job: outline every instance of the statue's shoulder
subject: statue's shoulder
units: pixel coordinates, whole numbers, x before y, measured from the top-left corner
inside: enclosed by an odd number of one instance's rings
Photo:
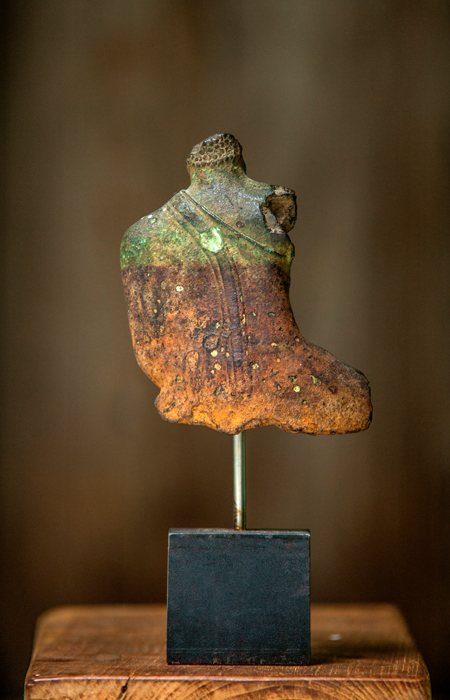
[[[156,262],[163,256],[170,256],[172,247],[176,246],[177,228],[172,216],[173,206],[177,199],[175,194],[165,205],[152,213],[143,217],[127,229],[123,237],[121,245],[121,265],[122,269],[130,267],[146,265]]]

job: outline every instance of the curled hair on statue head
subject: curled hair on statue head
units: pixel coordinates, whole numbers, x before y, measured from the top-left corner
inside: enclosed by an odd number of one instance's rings
[[[216,134],[194,146],[186,162],[187,166],[198,168],[207,167],[213,167],[225,163],[233,161],[244,169],[246,168],[242,158],[242,148],[240,144],[233,135],[227,133],[225,134]]]

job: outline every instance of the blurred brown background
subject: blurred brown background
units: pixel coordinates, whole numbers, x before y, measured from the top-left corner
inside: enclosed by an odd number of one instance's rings
[[[119,272],[118,249],[125,228],[188,184],[184,161],[194,144],[216,132],[231,131],[242,143],[250,177],[295,188],[298,197],[299,221],[291,235],[296,247],[291,300],[302,334],[368,375],[373,389],[374,422],[367,433],[338,437],[293,436],[271,427],[248,433],[249,527],[311,528],[313,552],[312,591],[314,601],[390,601],[400,604],[429,666],[437,697],[450,688],[450,320],[449,229],[450,5],[442,0],[53,0],[2,2],[4,103],[4,234],[1,260],[2,342],[1,601],[1,694],[18,697],[29,657],[34,619],[47,607],[61,604],[164,601],[167,529],[171,526],[232,526],[231,437],[210,430],[164,423],[152,405],[158,391],[139,370],[133,356]]]

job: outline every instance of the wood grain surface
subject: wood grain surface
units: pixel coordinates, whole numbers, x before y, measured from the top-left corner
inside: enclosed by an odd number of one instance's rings
[[[165,659],[166,606],[82,606],[58,608],[45,613],[39,620],[33,654],[25,685],[25,700],[57,700],[95,698],[102,699],[111,698],[140,700],[189,699],[229,700],[233,698],[260,700],[334,699],[338,700],[388,698],[399,700],[417,700],[431,697],[427,669],[397,608],[386,604],[330,605],[312,605],[312,664],[304,667],[206,666],[168,666]]]

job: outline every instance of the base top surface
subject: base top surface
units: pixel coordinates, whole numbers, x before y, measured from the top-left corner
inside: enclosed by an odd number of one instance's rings
[[[311,613],[312,633],[312,658],[310,666],[285,667],[281,666],[170,666],[165,662],[166,606],[78,606],[53,609],[39,619],[32,660],[26,679],[25,700],[48,700],[75,697],[124,698],[161,700],[170,696],[171,700],[199,700],[207,696],[213,700],[226,700],[230,698],[266,700],[286,700],[331,698],[339,700],[386,698],[417,700],[431,697],[427,669],[409,634],[402,616],[394,606],[381,604],[368,605],[312,605]]]
[[[309,537],[310,533],[309,530],[272,530],[251,529],[239,530],[228,528],[171,528],[169,531],[169,536],[178,534],[195,536],[198,535],[202,535],[206,536],[210,535],[214,536],[221,535],[228,537],[232,536],[236,537],[240,537],[260,535],[268,537],[290,536]]]

